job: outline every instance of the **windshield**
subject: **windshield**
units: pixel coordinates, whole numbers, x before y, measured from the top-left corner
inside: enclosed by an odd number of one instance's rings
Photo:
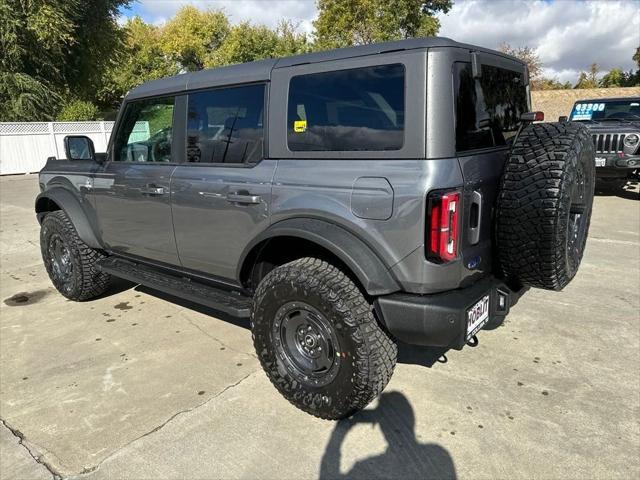
[[[627,99],[625,100],[620,100],[601,102],[594,101],[584,102],[577,102],[574,106],[570,119],[572,121],[600,121],[608,119],[640,120],[640,99]]]

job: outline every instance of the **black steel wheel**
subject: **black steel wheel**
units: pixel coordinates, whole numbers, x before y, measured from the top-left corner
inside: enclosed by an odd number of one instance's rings
[[[273,324],[272,340],[278,353],[290,374],[300,382],[309,386],[323,386],[331,382],[337,374],[341,358],[336,358],[336,353],[341,351],[334,327],[323,314],[314,307],[303,301],[285,303],[276,313]]]
[[[65,212],[60,210],[48,213],[42,221],[40,236],[41,251],[44,264],[51,281],[59,292],[67,298],[78,301],[88,300],[100,295],[109,287],[110,275],[103,273],[97,268],[96,263],[105,256],[100,252],[87,246],[78,236],[74,226]]]
[[[576,165],[575,179],[571,187],[567,241],[567,265],[568,271],[571,276],[575,275],[581,261],[588,231],[590,221],[590,217],[594,188],[593,173],[585,171],[585,162],[579,161]]]
[[[50,265],[52,277],[58,283],[65,286],[70,286],[71,284],[70,280],[73,273],[73,264],[69,248],[62,237],[59,233],[53,233],[49,239],[49,243],[47,248],[48,262]]]
[[[358,288],[343,272],[323,260],[311,258],[303,258],[273,269],[260,283],[254,296],[251,320],[254,345],[262,366],[270,380],[283,396],[298,408],[323,419],[340,419],[351,415],[364,407],[381,393],[393,373],[397,355],[396,345],[377,323],[371,307]]]

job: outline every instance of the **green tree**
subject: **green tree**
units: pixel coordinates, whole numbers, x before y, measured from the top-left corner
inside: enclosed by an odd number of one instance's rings
[[[640,86],[640,47],[637,47],[634,54],[632,58],[636,63],[637,68],[635,73],[631,70],[627,72],[625,81],[623,86],[631,87],[634,86]]]
[[[599,82],[599,86],[604,88],[619,87],[624,86],[626,82],[627,78],[627,74],[620,68],[613,68],[606,74],[601,78]]]
[[[308,48],[305,34],[297,33],[295,26],[288,22],[281,22],[277,29],[273,30],[263,25],[254,26],[247,22],[243,22],[231,28],[229,33],[220,47],[209,54],[205,62],[205,66],[210,68],[216,66],[247,62],[268,58],[287,56],[305,52]]]
[[[88,121],[97,120],[99,117],[99,110],[97,106],[90,102],[79,100],[73,100],[65,105],[57,116],[56,120],[61,121]]]
[[[64,98],[71,96],[86,100],[92,99],[101,82],[102,71],[117,50],[120,40],[120,31],[115,19],[119,8],[128,5],[129,0],[68,0],[57,2],[49,0],[0,0],[0,120],[27,121],[51,119],[55,116]]]
[[[317,0],[318,18],[314,21],[315,33],[315,41],[314,48],[320,50],[421,36],[431,36],[437,34],[440,24],[435,15],[439,12],[447,13],[451,7],[453,0]]]
[[[137,16],[128,20],[123,27],[124,39],[124,44],[107,69],[103,88],[97,93],[97,99],[102,106],[109,108],[117,108],[123,96],[131,89],[147,81],[174,75],[180,71],[181,66],[164,53],[160,45],[162,35],[158,27],[145,23],[141,18]]]
[[[160,40],[163,52],[180,64],[183,69],[190,71],[200,70],[204,67],[206,59],[211,52],[219,48],[228,34],[230,29],[228,18],[221,10],[210,10],[202,11],[192,6],[186,6],[181,8],[173,18],[163,27]]]

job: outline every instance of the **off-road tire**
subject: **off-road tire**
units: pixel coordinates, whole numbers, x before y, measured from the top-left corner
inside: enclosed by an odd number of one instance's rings
[[[591,215],[595,180],[595,164],[593,143],[587,128],[577,122],[532,124],[524,128],[514,144],[502,178],[497,202],[496,219],[497,255],[502,275],[513,282],[527,286],[553,290],[562,290],[576,274],[584,252]],[[577,196],[583,199],[579,203]]]
[[[86,245],[79,237],[74,226],[64,211],[58,210],[47,214],[44,218],[41,225],[40,238],[41,251],[46,270],[53,284],[62,295],[74,301],[84,301],[97,297],[106,291],[110,283],[111,275],[102,272],[96,267],[96,263],[105,256],[102,253]],[[51,255],[50,247],[54,240],[62,244],[67,250],[71,268],[66,278],[62,278],[54,272],[54,261]]]
[[[255,348],[262,366],[270,380],[285,398],[298,408],[320,418],[334,420],[348,417],[363,408],[380,394],[391,378],[397,360],[397,345],[379,326],[373,314],[371,306],[353,281],[337,268],[322,260],[313,258],[302,258],[274,269],[260,282],[255,293],[251,317],[252,336]],[[302,302],[309,305],[326,318],[335,333],[339,345],[335,353],[337,364],[335,378],[325,385],[314,386],[301,382],[299,372],[294,374],[291,364],[278,346],[278,312],[291,302]]]

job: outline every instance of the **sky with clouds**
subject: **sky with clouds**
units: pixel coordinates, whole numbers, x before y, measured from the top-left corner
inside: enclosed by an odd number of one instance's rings
[[[515,47],[527,45],[535,48],[544,64],[546,76],[564,81],[576,82],[579,70],[587,70],[592,62],[598,63],[603,71],[619,66],[628,71],[635,67],[632,57],[636,47],[640,46],[640,0],[454,0],[454,6],[447,15],[440,15],[441,26],[440,35],[490,48],[496,48],[504,41]],[[182,5],[191,4],[203,9],[210,8],[223,9],[233,22],[248,21],[274,26],[284,17],[298,24],[300,30],[310,33],[316,13],[315,0],[138,0],[128,11],[123,12],[125,16],[140,15],[145,21],[160,24],[171,18]]]

